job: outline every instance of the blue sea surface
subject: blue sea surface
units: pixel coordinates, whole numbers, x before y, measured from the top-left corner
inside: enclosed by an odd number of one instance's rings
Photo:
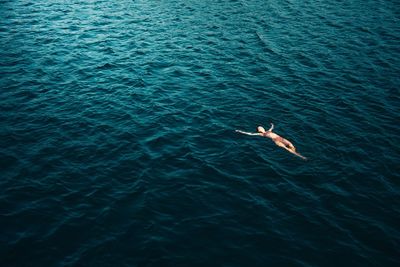
[[[0,267],[36,266],[40,267],[77,266],[224,266],[228,267],[257,266],[400,266],[400,3],[396,0],[279,0],[0,0]],[[291,141],[308,160],[303,160],[276,146],[270,139],[238,134],[235,129],[254,133],[259,125],[269,128],[271,122],[275,123],[275,132]]]

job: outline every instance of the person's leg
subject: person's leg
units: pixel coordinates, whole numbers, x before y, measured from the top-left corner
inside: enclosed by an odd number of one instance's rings
[[[294,149],[290,148],[289,148],[287,144],[279,141],[277,141],[274,143],[278,146],[283,148],[289,152],[305,160],[307,160],[307,158],[296,152],[294,146],[292,145]]]
[[[289,150],[293,150],[295,153],[296,149],[293,144],[289,141],[285,139],[284,139],[282,143],[284,143],[284,144]]]
[[[286,145],[282,142],[278,141],[275,141],[275,144],[280,147],[287,149],[288,149]]]

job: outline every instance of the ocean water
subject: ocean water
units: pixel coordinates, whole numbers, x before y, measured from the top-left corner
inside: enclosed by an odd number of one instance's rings
[[[396,0],[335,1],[331,0],[230,0],[121,0],[117,1],[93,0],[0,0],[0,266],[305,266],[400,266],[400,3]],[[299,151],[310,160],[304,161],[279,148],[269,139],[237,134],[235,129],[254,132],[259,124],[267,128],[270,122],[275,123],[275,132],[292,141]]]

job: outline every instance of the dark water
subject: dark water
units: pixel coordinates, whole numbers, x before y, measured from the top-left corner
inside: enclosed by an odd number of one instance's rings
[[[155,0],[119,1],[1,0],[0,5],[0,156],[1,168],[0,191],[0,266],[400,266],[400,137],[400,4],[397,0],[339,1],[254,0],[240,1]],[[304,161],[275,146],[270,140],[237,134],[235,128],[253,132],[258,124],[267,127],[274,121],[276,132],[292,141],[300,152],[311,160]]]

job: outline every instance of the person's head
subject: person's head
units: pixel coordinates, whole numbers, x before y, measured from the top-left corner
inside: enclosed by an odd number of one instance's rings
[[[258,132],[261,133],[265,133],[266,131],[262,126],[258,126],[257,129]]]

